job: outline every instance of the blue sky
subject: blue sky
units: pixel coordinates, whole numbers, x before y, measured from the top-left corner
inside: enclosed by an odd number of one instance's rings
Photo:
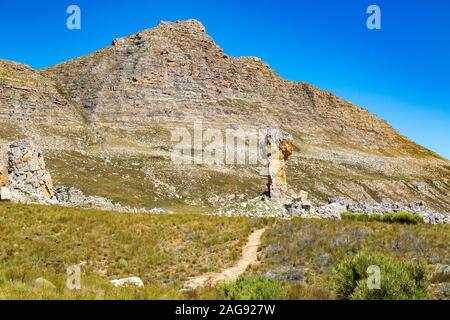
[[[236,0],[182,1],[130,0],[126,1],[96,0],[20,1],[0,0],[0,58],[26,63],[35,68],[41,68],[91,52],[110,44],[112,39],[155,26],[159,20],[173,20],[195,18],[202,21],[208,32],[228,54],[236,56],[248,55],[260,57],[282,76],[290,80],[305,81],[332,92],[365,108],[386,120],[403,134],[430,149],[450,159],[450,0],[369,0],[348,0],[342,1],[318,0],[240,1]],[[382,30],[367,30],[366,25],[366,8],[373,3],[381,7]],[[71,3],[81,7],[81,30],[67,30],[66,25],[66,9]]]

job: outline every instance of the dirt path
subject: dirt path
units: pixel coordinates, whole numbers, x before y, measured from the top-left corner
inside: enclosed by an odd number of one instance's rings
[[[257,261],[257,251],[261,241],[261,237],[267,228],[263,228],[255,231],[249,235],[247,244],[243,247],[242,252],[242,256],[233,267],[226,269],[219,273],[209,273],[196,277],[189,279],[185,285],[183,290],[194,290],[199,287],[209,284],[214,285],[221,281],[231,281],[235,280],[251,265]]]

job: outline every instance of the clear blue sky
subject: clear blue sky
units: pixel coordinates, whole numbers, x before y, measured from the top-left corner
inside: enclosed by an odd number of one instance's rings
[[[208,32],[227,53],[236,56],[246,55],[259,56],[286,79],[305,81],[332,92],[363,107],[385,119],[403,134],[430,149],[450,159],[450,0],[344,0],[340,1],[322,0],[282,0],[276,1],[212,0],[206,1],[168,0],[130,0],[126,1],[98,0],[18,1],[0,0],[0,58],[26,63],[35,68],[41,68],[85,54],[110,44],[112,39],[157,25],[158,21],[194,18],[202,21]],[[366,8],[371,4],[380,5],[382,12],[382,30],[372,32],[366,28]],[[81,7],[82,29],[69,31],[66,27],[66,9],[71,3]]]

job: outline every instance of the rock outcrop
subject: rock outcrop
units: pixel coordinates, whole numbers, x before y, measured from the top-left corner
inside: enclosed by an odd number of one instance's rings
[[[8,186],[13,194],[16,193],[29,196],[34,197],[38,200],[50,200],[53,196],[53,183],[50,174],[47,170],[42,152],[38,150],[33,142],[24,140],[20,140],[11,143],[8,148],[7,173],[8,171]]]
[[[290,134],[281,130],[274,129],[269,130],[265,138],[265,143],[268,165],[268,194],[271,200],[280,204],[284,204],[287,199],[288,188],[287,187],[285,162],[291,158],[293,151],[293,139]]]

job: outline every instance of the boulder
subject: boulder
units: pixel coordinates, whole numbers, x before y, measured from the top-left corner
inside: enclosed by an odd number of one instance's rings
[[[144,287],[144,284],[142,280],[138,277],[129,277],[127,278],[119,279],[115,279],[110,281],[115,287],[119,287],[123,286],[132,285],[139,287]]]
[[[1,187],[0,192],[0,200],[4,201],[5,200],[12,200],[12,197],[10,189],[6,187]]]
[[[55,200],[56,200],[60,203],[71,203],[75,205],[76,206],[82,206],[86,201],[86,197],[81,190],[75,188],[71,188],[60,186],[55,189],[54,196]]]
[[[265,276],[274,279],[278,281],[293,282],[306,282],[307,278],[306,274],[308,270],[308,268],[304,267],[279,267],[281,268],[272,269],[266,272]]]
[[[313,204],[309,201],[306,200],[301,202],[301,208],[305,210],[309,211],[313,209]]]

